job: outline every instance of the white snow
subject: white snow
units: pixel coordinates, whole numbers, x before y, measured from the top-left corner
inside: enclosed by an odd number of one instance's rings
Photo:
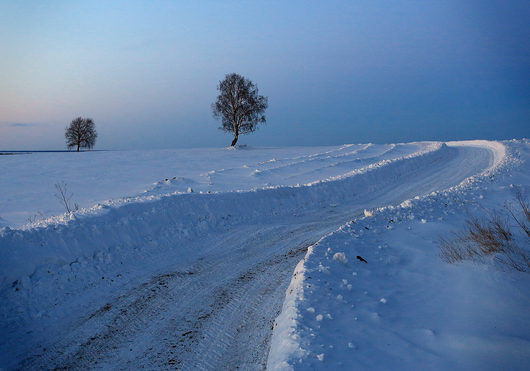
[[[348,260],[343,252],[338,252],[333,255],[333,260],[340,262],[344,264],[348,262]]]
[[[449,146],[477,146],[490,148],[494,155],[492,163],[481,172],[464,180],[461,184],[379,209],[371,215],[364,215],[341,227],[317,243],[305,257],[298,269],[304,272],[304,283],[297,283],[298,291],[287,292],[284,310],[292,316],[284,322],[296,336],[296,352],[280,349],[273,342],[269,356],[268,369],[322,369],[339,369],[380,370],[393,369],[426,369],[435,370],[458,369],[498,369],[525,370],[530,363],[530,274],[509,269],[492,259],[476,264],[466,261],[456,264],[447,264],[440,259],[438,247],[441,237],[451,237],[451,231],[461,231],[469,215],[480,216],[502,212],[505,202],[514,202],[514,188],[520,189],[530,196],[530,142],[523,140],[503,142],[452,142]],[[338,245],[349,255],[361,255],[369,264],[356,261],[343,265],[332,265],[325,251]],[[306,312],[307,307],[318,313],[328,312],[335,319],[316,324],[314,316]],[[274,329],[273,341],[281,340],[276,334],[285,331],[279,326]],[[346,284],[353,273],[355,278],[350,289]],[[528,238],[520,242],[529,251]],[[321,265],[330,267],[324,275],[320,269]],[[343,296],[341,301],[330,299],[338,295]]]
[[[76,203],[82,208],[91,208],[96,202],[109,206],[141,197],[167,195],[176,193],[245,191],[282,186],[297,186],[317,183],[324,180],[339,179],[403,157],[420,155],[439,148],[440,143],[410,143],[386,145],[361,145],[351,144],[333,147],[242,148],[238,150],[220,149],[200,149],[145,151],[104,151],[73,153],[34,153],[4,156],[0,158],[0,202],[2,206],[0,213],[3,225],[18,228],[28,224],[28,219],[37,220],[65,213],[64,207],[56,198],[55,183],[64,182],[73,195],[71,201]]]
[[[211,149],[115,152],[51,153],[0,156],[0,266],[0,368],[48,368],[73,366],[84,368],[144,367],[149,369],[174,367],[177,361],[191,368],[263,368],[266,362],[270,369],[309,368],[388,367],[398,354],[406,354],[404,364],[410,368],[427,364],[440,369],[464,358],[474,360],[484,355],[481,347],[493,346],[479,325],[495,316],[521,318],[517,327],[509,320],[486,334],[500,343],[500,360],[510,366],[527,350],[528,317],[521,314],[521,308],[528,303],[521,290],[528,289],[528,279],[494,266],[447,265],[438,258],[435,243],[437,236],[461,225],[465,207],[475,212],[501,204],[512,189],[507,184],[528,187],[528,141],[505,142],[470,141],[449,143],[429,142],[383,145],[365,144],[328,147]],[[56,182],[66,182],[81,210],[66,214],[54,195]],[[459,326],[470,321],[469,310],[485,305],[491,309],[462,331]],[[441,360],[429,355],[434,346],[440,346]],[[460,302],[472,290],[473,302]],[[494,298],[507,305],[488,306]],[[393,347],[390,351],[381,339],[388,339]],[[267,354],[271,324],[274,329]],[[458,294],[452,299],[448,287]],[[359,254],[369,263],[355,259]]]

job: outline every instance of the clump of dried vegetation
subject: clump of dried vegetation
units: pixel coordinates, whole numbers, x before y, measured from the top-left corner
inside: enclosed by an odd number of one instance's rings
[[[453,232],[453,236],[448,239],[442,239],[439,245],[441,258],[450,264],[464,260],[470,260],[481,263],[487,257],[492,257],[497,261],[520,272],[530,272],[530,207],[522,193],[518,190],[516,194],[517,205],[515,209],[511,204],[505,203],[505,213],[497,213],[492,217],[484,219],[472,218],[466,221],[466,229],[460,232]],[[511,226],[516,227],[513,231]]]

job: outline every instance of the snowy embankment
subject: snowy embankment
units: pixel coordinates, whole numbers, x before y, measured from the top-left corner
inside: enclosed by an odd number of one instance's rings
[[[363,209],[372,209],[451,187],[490,167],[502,157],[503,146],[494,142],[453,143],[450,147],[439,142],[383,145],[347,145],[339,147],[316,148],[217,150],[197,150],[176,152],[179,158],[191,162],[176,168],[169,166],[150,173],[165,174],[147,190],[134,196],[106,201],[113,183],[118,188],[124,181],[121,168],[127,161],[121,153],[93,153],[111,178],[114,165],[119,176],[98,190],[96,186],[98,177],[94,176],[85,188],[99,204],[71,214],[48,217],[19,229],[4,228],[0,230],[0,330],[4,335],[0,343],[0,366],[55,367],[78,361],[75,351],[79,347],[91,350],[90,358],[85,354],[85,367],[95,366],[99,360],[95,354],[123,346],[125,353],[110,354],[109,367],[126,359],[153,369],[162,359],[153,360],[141,352],[131,360],[128,343],[135,342],[146,352],[145,341],[138,340],[140,330],[154,324],[149,336],[163,332],[158,327],[167,325],[160,309],[138,307],[138,315],[126,317],[118,309],[120,305],[130,313],[125,293],[139,295],[134,302],[145,303],[143,289],[152,285],[153,277],[166,277],[163,287],[171,286],[172,294],[159,297],[164,306],[186,304],[184,308],[171,308],[176,314],[183,310],[198,311],[195,322],[185,312],[183,323],[197,322],[204,339],[216,339],[215,334],[237,332],[216,322],[211,324],[211,331],[203,321],[218,316],[216,302],[224,302],[233,282],[247,282],[246,276],[265,287],[270,277],[257,267],[296,255],[298,250],[349,220],[359,217]],[[221,348],[195,365],[223,365],[222,353],[245,344],[266,353],[268,337],[265,325],[258,345],[243,340],[233,348],[227,340],[214,345]],[[43,193],[30,197],[36,205],[21,204],[18,211],[9,190],[3,194],[7,207],[6,221],[17,220],[16,215],[27,215],[49,204]],[[175,303],[174,298],[187,294],[183,281],[191,264],[199,265],[194,277],[185,279],[191,286],[205,294],[201,301],[192,295],[189,302]],[[192,364],[190,347],[197,346],[192,339],[178,344],[179,356]],[[153,163],[166,166],[168,152],[159,152],[138,168],[150,168]],[[233,294],[248,301],[262,299],[262,291],[256,289],[249,298],[243,291]],[[13,159],[18,167],[34,160],[20,156]],[[236,354],[226,366],[237,367],[243,356]],[[133,187],[139,188],[142,176],[131,175]],[[273,299],[268,313],[259,313],[264,319],[275,314]],[[106,315],[115,315],[115,328],[105,321]],[[42,176],[42,183],[53,181],[47,170]],[[162,363],[172,366],[173,354]],[[231,246],[238,245],[237,253],[231,254]],[[149,289],[149,299],[159,286]],[[204,281],[193,284],[195,275]],[[96,342],[100,341],[95,352],[90,349]],[[208,277],[208,272],[218,272],[216,277]],[[104,328],[113,329],[110,334],[102,332]],[[234,317],[229,325],[234,326],[238,319]],[[122,331],[129,322],[133,328]],[[345,252],[349,264],[354,260]],[[250,253],[255,245],[261,249]],[[227,276],[232,269],[236,277]],[[63,165],[56,158],[56,167]],[[60,339],[69,339],[65,346]],[[121,161],[112,162],[116,155]]]
[[[70,202],[82,208],[91,208],[96,202],[115,207],[119,203],[135,201],[140,196],[144,200],[149,196],[184,193],[191,189],[196,192],[221,192],[254,190],[270,186],[304,184],[342,174],[374,162],[406,155],[422,149],[429,144],[422,143],[380,145],[366,144],[360,145],[350,144],[332,147],[242,148],[235,150],[215,148],[179,150],[139,151],[107,151],[72,153],[34,153],[5,156],[0,157],[0,173],[5,175],[0,178],[0,228],[6,226],[17,228],[38,226],[49,217],[64,213],[64,205],[54,196],[57,192],[55,184],[64,183],[72,196]]]
[[[516,189],[530,195],[530,143],[524,140],[504,143],[478,142],[453,142],[449,146],[487,146],[495,155],[492,165],[481,173],[467,179],[458,186],[389,206],[366,211],[364,216],[352,220],[310,247],[305,257],[297,266],[288,289],[281,314],[276,320],[268,362],[268,369],[467,369],[527,369],[530,364],[530,275],[496,263],[492,256],[479,265],[465,261],[451,265],[441,260],[438,247],[442,238],[449,238],[452,231],[461,231],[470,217],[491,217],[497,213],[504,220],[510,220],[514,233],[518,227],[506,212],[505,203],[516,204],[514,193]],[[528,251],[529,240],[522,233],[519,243]]]
[[[439,166],[455,154],[445,144],[433,143],[421,146],[408,155],[398,152],[396,157],[385,159],[376,156],[376,161],[348,172],[324,180],[312,181],[306,184],[291,186],[272,186],[248,192],[183,193],[140,196],[109,201],[78,212],[45,219],[36,223],[37,228],[21,229],[3,228],[0,232],[2,247],[0,251],[0,288],[4,289],[14,282],[50,269],[75,264],[79,257],[106,256],[110,250],[132,250],[149,248],[151,253],[173,247],[177,241],[188,240],[202,234],[210,233],[214,230],[225,230],[239,224],[265,223],[273,216],[291,215],[323,205],[343,203],[389,188],[399,178],[432,166]]]

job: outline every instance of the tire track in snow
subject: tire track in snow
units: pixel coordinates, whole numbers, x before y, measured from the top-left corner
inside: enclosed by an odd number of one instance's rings
[[[329,154],[340,153],[356,145],[351,144],[347,144],[328,151],[292,157],[286,157],[251,163],[246,164],[238,167],[224,168],[210,171],[206,173],[202,174],[202,176],[207,178],[207,183],[214,186],[214,179],[222,179],[228,176],[234,177],[239,175],[246,176],[250,175],[253,171],[261,169],[266,169],[270,166],[274,168],[279,166],[277,165],[285,162],[289,163],[281,166],[288,166],[290,164],[294,164],[314,159],[325,158],[330,158],[334,156]],[[365,147],[372,146],[371,143],[367,145],[359,145],[360,149],[355,149],[353,152],[360,150]]]
[[[317,172],[323,168],[327,168],[330,161],[337,160],[337,162],[342,162],[337,159],[340,159],[349,157],[367,159],[365,160],[376,158],[387,152],[391,148],[395,145],[390,145],[389,147],[383,146],[379,146],[375,149],[369,150],[373,145],[369,144],[360,147],[350,152],[337,155],[329,155],[316,157],[312,157],[298,161],[280,165],[265,168],[261,167],[256,168],[251,174],[255,176],[257,175],[261,177],[271,174],[279,176],[285,175],[293,172],[293,170],[299,171],[304,168],[308,168]],[[315,162],[320,162],[323,164],[315,168]],[[359,156],[360,154],[364,154],[366,152],[366,156]],[[306,174],[306,172],[301,172],[300,175]]]
[[[22,367],[30,369],[37,367],[73,369],[102,368],[127,369],[141,365],[150,368],[164,369],[180,366],[191,369],[216,369],[215,365],[236,364],[241,360],[240,349],[247,345],[248,355],[253,354],[252,364],[264,369],[267,354],[262,349],[268,345],[274,315],[259,322],[262,331],[256,332],[254,327],[256,315],[262,313],[264,304],[273,315],[278,313],[290,272],[289,268],[299,260],[313,240],[303,241],[300,246],[281,254],[267,252],[268,244],[282,243],[287,249],[293,240],[292,235],[299,233],[302,239],[309,232],[322,228],[321,223],[291,227],[271,228],[266,237],[259,236],[260,243],[254,245],[251,252],[234,267],[228,252],[207,263],[201,261],[189,267],[188,271],[179,271],[160,275],[132,290],[92,314],[68,341],[61,344],[41,356],[30,359]],[[89,328],[99,329],[99,333],[91,334],[81,345],[75,342]],[[158,352],[142,348],[145,338],[158,344]],[[245,244],[252,243],[255,238],[251,234],[247,241],[240,236],[250,232],[246,230],[236,237]],[[230,236],[222,244],[234,242],[234,236]],[[248,341],[253,337],[260,337],[255,341]],[[132,339],[141,339],[137,345]],[[239,345],[235,348],[231,346],[234,342]],[[241,330],[243,321],[247,326]],[[227,326],[231,321],[234,326]],[[272,276],[273,280],[265,279]]]
[[[390,183],[375,188],[357,189],[360,193],[343,204],[332,206],[315,202],[307,204],[304,215],[272,217],[269,225],[257,224],[234,226],[226,233],[217,232],[215,252],[192,265],[157,276],[105,305],[64,335],[64,339],[42,354],[29,358],[21,365],[25,368],[50,368],[57,367],[80,368],[128,368],[139,365],[149,368],[195,367],[200,368],[234,368],[239,366],[263,368],[263,361],[267,356],[270,331],[266,324],[272,323],[279,309],[293,268],[299,260],[296,254],[290,259],[282,260],[282,256],[310,244],[367,208],[385,205],[453,185],[489,166],[491,158],[485,149],[454,149],[445,149],[441,156],[434,156],[421,166],[405,167],[407,174],[393,173]],[[368,180],[377,175],[373,172],[367,172]],[[263,316],[259,321],[254,321],[258,312]],[[270,192],[277,197],[283,197],[281,192]],[[267,306],[265,312],[258,309],[263,305]],[[151,350],[144,345],[150,343]],[[301,187],[298,192],[307,191]],[[213,349],[208,355],[206,349]]]

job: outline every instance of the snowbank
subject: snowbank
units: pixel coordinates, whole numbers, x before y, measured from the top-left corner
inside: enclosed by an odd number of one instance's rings
[[[451,230],[461,230],[467,215],[479,215],[502,209],[505,202],[513,198],[514,187],[530,193],[530,143],[524,140],[501,143],[479,141],[448,143],[450,147],[462,145],[488,148],[493,154],[493,162],[482,173],[450,189],[411,199],[398,205],[371,210],[318,242],[298,265],[273,334],[268,369],[491,369],[526,369],[530,361],[530,299],[527,294],[530,287],[530,276],[526,273],[511,271],[490,261],[483,265],[474,265],[468,262],[452,265],[441,262],[437,247],[441,237],[449,236]],[[335,259],[336,253],[343,253],[348,260]]]
[[[244,151],[179,152],[182,161],[191,161],[184,167],[153,171],[168,174],[135,196],[113,199],[73,213],[43,219],[21,229],[4,228],[0,230],[0,292],[3,299],[0,303],[0,330],[6,335],[0,343],[0,352],[14,366],[34,346],[48,346],[80,318],[84,318],[134,287],[147,281],[155,275],[185,269],[190,264],[204,257],[221,253],[216,250],[230,243],[216,243],[217,236],[230,236],[233,231],[245,231],[250,227],[295,224],[300,220],[319,224],[328,215],[337,215],[333,221],[333,228],[343,222],[363,215],[376,216],[377,207],[452,186],[468,178],[467,186],[474,184],[468,177],[491,167],[496,162],[493,152],[483,146],[460,146],[429,142],[385,145],[347,145],[333,148],[266,150],[249,149]],[[276,326],[292,336],[281,349],[307,349],[300,341],[299,331],[292,332],[294,315],[300,308],[285,303],[285,323],[292,327]],[[346,269],[358,261],[346,247],[329,251],[330,261]],[[144,153],[129,162],[144,161],[138,168],[147,168],[156,163],[164,165],[169,161],[159,156],[174,152]],[[297,294],[310,275],[303,273],[292,288]],[[328,322],[327,312],[313,313],[321,325]],[[271,364],[288,365],[282,355],[274,358],[273,351]],[[320,350],[316,359],[329,362],[329,353]],[[320,245],[315,245],[306,263],[312,263]],[[98,153],[100,164],[105,164],[105,156],[113,157],[115,153]],[[331,266],[324,263],[316,267],[324,274]],[[110,179],[103,191],[112,185],[112,174],[103,174]],[[135,175],[132,183],[138,185],[142,177]],[[116,188],[126,180],[114,179]],[[413,206],[416,201],[411,199],[404,207]],[[300,300],[300,295],[290,302],[297,304]],[[424,217],[425,225],[430,225],[430,218]],[[127,164],[123,157],[118,163]],[[13,209],[11,215],[22,211]]]
[[[15,281],[31,276],[40,268],[44,270],[49,266],[58,267],[71,265],[81,257],[90,259],[99,254],[108,254],[119,248],[125,254],[136,249],[150,249],[152,253],[174,247],[177,243],[217,229],[225,229],[244,222],[261,223],[273,217],[287,214],[291,215],[321,205],[343,202],[368,196],[373,193],[390,187],[395,180],[423,168],[429,168],[455,155],[448,147],[439,143],[432,143],[420,151],[390,160],[383,160],[358,169],[343,176],[324,181],[314,182],[304,186],[278,187],[247,192],[232,192],[209,194],[188,193],[165,196],[150,196],[118,200],[76,213],[48,219],[40,223],[43,227],[21,230],[6,228],[0,229],[0,291],[11,287]]]

